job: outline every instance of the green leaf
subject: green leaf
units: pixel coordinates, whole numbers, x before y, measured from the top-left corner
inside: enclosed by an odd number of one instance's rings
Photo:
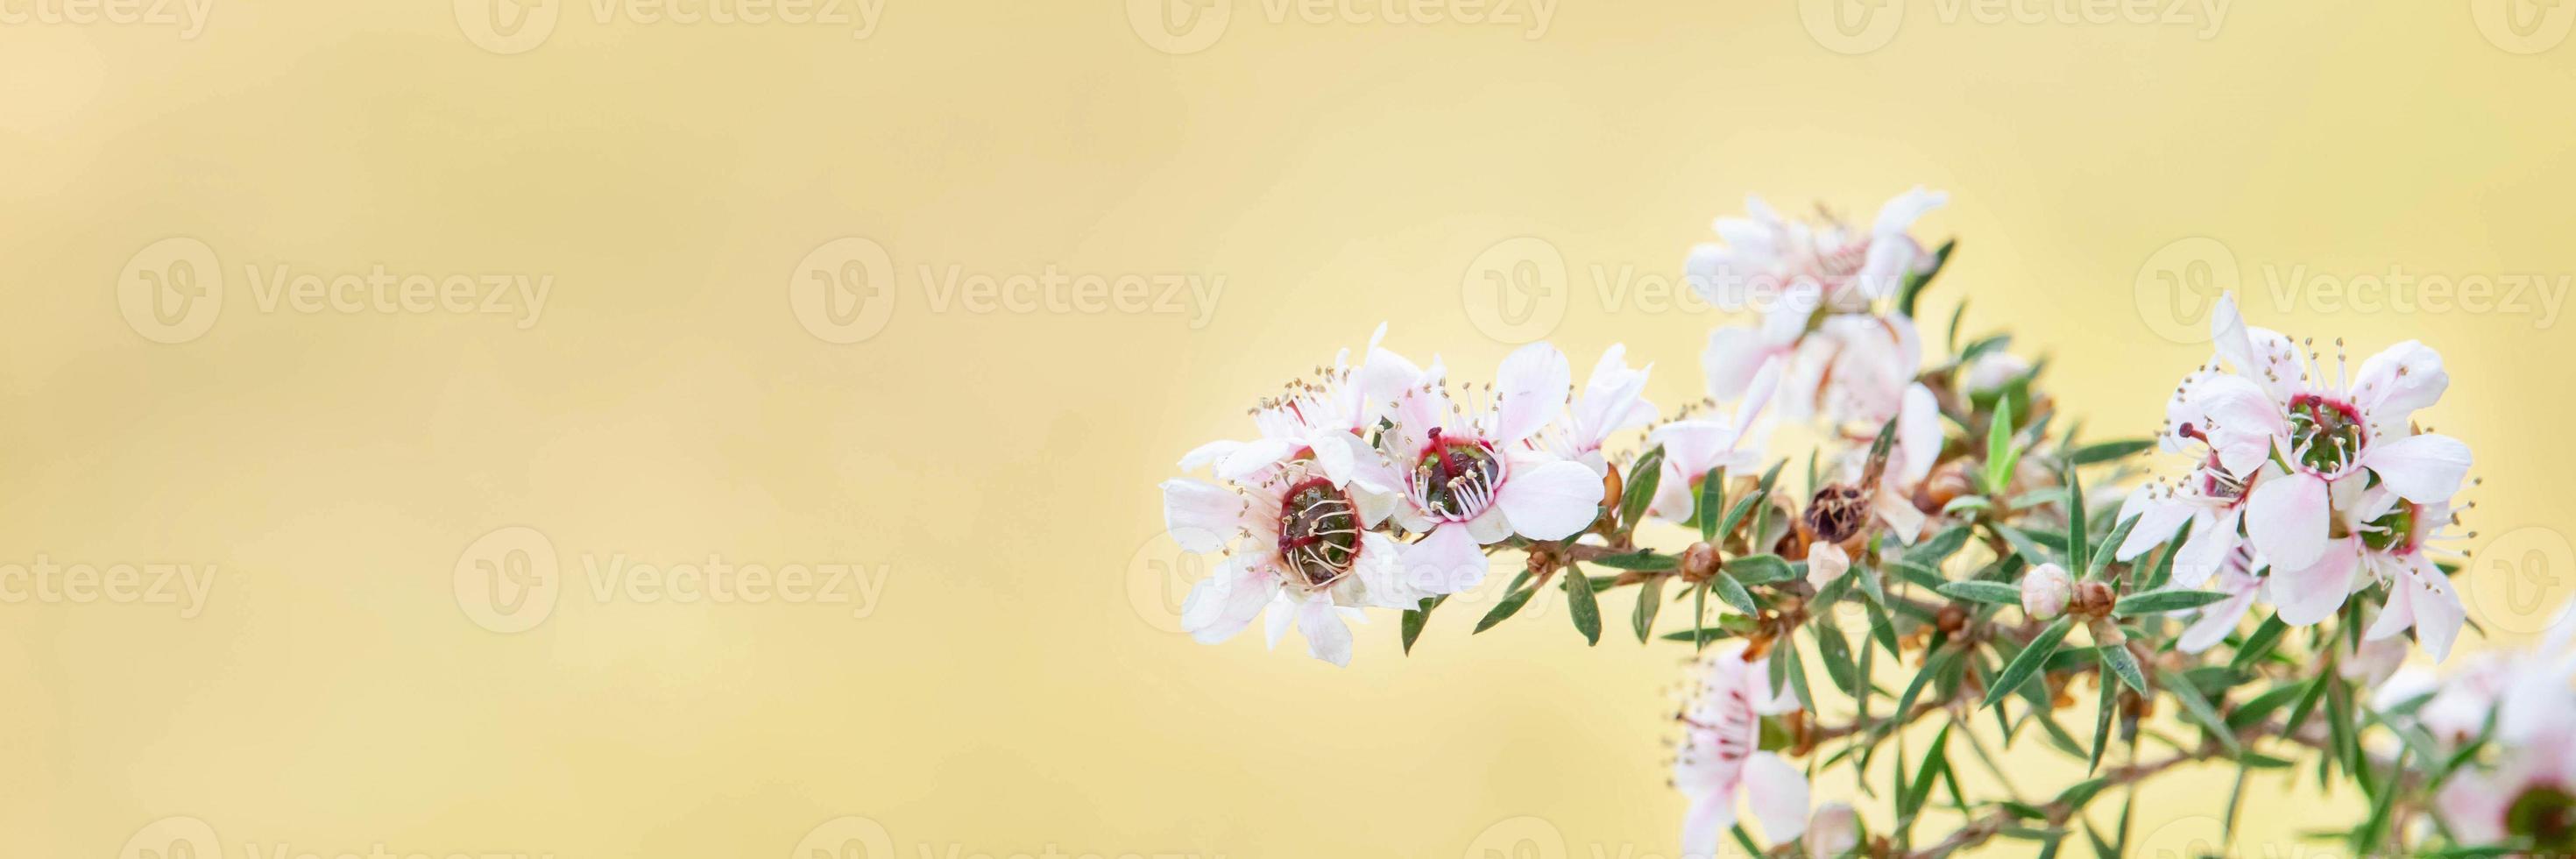
[[[1775,664],[1785,659],[1787,666],[1786,673],[1790,688],[1795,694],[1801,708],[1811,713],[1816,712],[1816,707],[1804,664],[1793,638],[1784,636],[1780,641],[1780,646],[1771,656]]]
[[[1704,650],[1710,638],[1705,632],[1707,621],[1706,599],[1710,588],[1708,584],[1704,582],[1692,589],[1693,607],[1693,628],[1690,633],[1690,640],[1695,644],[1695,651]]]
[[[2114,611],[2117,616],[2125,617],[2174,611],[2201,607],[2227,599],[2230,595],[2224,593],[2183,588],[2171,589],[2132,594],[2117,600]]]
[[[1935,568],[1906,557],[1885,562],[1884,568],[1893,570],[1899,577],[1917,586],[1936,590],[1947,581]]]
[[[2096,648],[2106,671],[2117,675],[2122,682],[2143,695],[2148,691],[2141,667],[2125,645],[2102,645]]]
[[[2194,685],[2168,671],[2159,671],[2159,677],[2168,693],[2181,703],[2186,714],[2209,731],[2232,753],[2242,752],[2242,747],[2228,723]]]
[[[2231,730],[2240,730],[2263,722],[2271,715],[2306,693],[2306,684],[2286,683],[2277,686],[2239,705],[2227,714],[2226,722]]]
[[[1992,707],[2013,693],[2016,688],[2029,680],[2056,650],[2071,629],[2072,619],[2068,616],[2062,616],[2050,624],[2006,666],[1990,689],[1982,707]]]
[[[1665,452],[1660,445],[1641,454],[1629,468],[1626,476],[1627,480],[1621,501],[1619,521],[1625,529],[1632,530],[1638,525],[1645,510],[1650,504],[1659,485]]]
[[[2240,672],[2251,672],[2255,666],[2272,653],[2289,627],[2275,615],[2266,619],[2251,636],[2247,638],[2230,664],[2233,669]]]
[[[1431,612],[1448,598],[1447,595],[1423,599],[1417,609],[1406,610],[1403,615],[1401,637],[1404,652],[1408,654],[1421,633]]]
[[[1747,586],[1775,583],[1798,577],[1801,572],[1779,556],[1765,553],[1740,556],[1724,561],[1723,568],[1727,574]]]
[[[1848,643],[1841,631],[1827,622],[1820,622],[1808,626],[1814,639],[1831,681],[1845,694],[1857,697],[1855,690],[1864,685]]]
[[[1632,616],[1632,623],[1637,639],[1642,643],[1651,642],[1653,623],[1661,605],[1660,592],[1664,578],[1648,578],[1640,586]]]
[[[1939,565],[1965,545],[1972,535],[1972,527],[1965,525],[1952,525],[1904,552],[1904,559],[1937,569]]]
[[[1953,239],[1945,242],[1932,255],[1930,263],[1921,271],[1907,276],[1899,294],[1898,308],[1900,313],[1909,318],[1913,317],[1920,293],[1943,268],[1958,243]]]
[[[2103,577],[2103,572],[2116,555],[2118,548],[2126,539],[2141,517],[2133,517],[2118,523],[2107,537],[2094,548],[2082,578],[2099,580]]]
[[[2088,465],[2111,461],[2150,449],[2157,445],[2153,439],[2127,439],[2092,444],[2079,448],[2068,455],[2068,462],[2072,465]]]
[[[1986,462],[1986,484],[1989,495],[2001,495],[2006,492],[2017,461],[2017,453],[2013,445],[2012,409],[2009,400],[1999,403],[1991,417]]]
[[[2035,567],[2042,564],[2053,563],[2053,559],[2047,551],[2034,540],[2032,535],[2017,528],[1997,522],[1987,522],[1988,528],[2003,538],[2026,562]]]
[[[2087,507],[2081,485],[2080,470],[2070,467],[2065,472],[2067,495],[2068,524],[2067,539],[2069,566],[2080,576],[2088,570],[2089,534],[2086,521]]]
[[[2019,589],[2009,584],[1991,581],[1966,580],[1947,582],[1936,588],[1938,592],[1955,600],[2000,605],[2018,605],[2020,601]]]
[[[1537,588],[1512,588],[1478,623],[1470,634],[1483,632],[1519,611],[1535,594]]]
[[[2113,716],[2116,711],[2118,684],[2109,682],[2104,678],[2098,684],[2099,692],[2095,730],[2090,749],[2087,770],[2088,774],[2098,769],[2109,738]]]
[[[1672,555],[1657,554],[1649,550],[1641,550],[1637,552],[1603,556],[1592,559],[1591,563],[1610,568],[1635,571],[1663,571],[1677,569],[1680,559]]]
[[[1564,588],[1567,594],[1570,615],[1574,625],[1584,636],[1589,644],[1597,644],[1601,634],[1601,620],[1597,599],[1590,585],[1589,577],[1581,573],[1579,569],[1569,563],[1564,580]]]
[[[1701,541],[1714,542],[1720,532],[1715,514],[1724,507],[1724,467],[1711,468],[1704,476],[1695,512],[1700,525]]]
[[[1759,605],[1742,583],[1727,575],[1719,575],[1710,578],[1710,586],[1721,600],[1746,616],[1758,616],[1761,611]]]
[[[1898,818],[1908,824],[1915,818],[1928,799],[1933,785],[1947,767],[1946,742],[1954,722],[1945,722],[1932,742],[1932,749],[1925,754],[1906,792],[1899,797]]]

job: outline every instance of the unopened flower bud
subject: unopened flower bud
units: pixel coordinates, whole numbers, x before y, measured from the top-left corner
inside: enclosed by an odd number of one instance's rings
[[[2088,619],[2101,619],[2109,617],[2115,607],[2116,597],[2110,586],[2100,581],[2083,581],[2075,584],[2074,597],[2070,607],[2075,614]]]
[[[1719,559],[1717,549],[1705,542],[1695,542],[1683,552],[1680,559],[1680,571],[1684,581],[1696,584],[1708,581],[1718,573]]]
[[[1824,588],[1847,573],[1851,565],[1850,555],[1835,543],[1820,542],[1811,546],[1806,559],[1808,566],[1807,580],[1812,587],[1821,592]]]
[[[1819,807],[1810,816],[1805,837],[1811,859],[1831,859],[1848,854],[1859,845],[1858,821],[1854,809],[1848,803],[1834,802]]]
[[[2031,570],[2023,577],[2020,586],[2021,603],[2026,615],[2037,620],[2051,620],[2064,613],[2074,595],[2073,583],[2065,570],[2057,564],[2048,563]]]

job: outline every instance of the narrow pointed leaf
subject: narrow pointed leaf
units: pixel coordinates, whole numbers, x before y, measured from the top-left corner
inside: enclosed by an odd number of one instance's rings
[[[2005,667],[1989,690],[1988,696],[1981,706],[1991,707],[2010,696],[2018,686],[2030,679],[2057,649],[2071,629],[2072,623],[2071,617],[2062,616],[2050,624]]]

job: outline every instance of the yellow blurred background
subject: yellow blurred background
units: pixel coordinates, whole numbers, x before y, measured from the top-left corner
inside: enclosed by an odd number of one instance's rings
[[[1391,615],[1365,627],[1346,671],[1246,637],[1211,648],[1174,633],[1178,598],[1201,570],[1162,537],[1157,483],[1200,441],[1246,435],[1249,404],[1391,321],[1390,346],[1480,377],[1519,340],[1548,336],[1584,367],[1613,341],[1656,368],[1650,394],[1666,406],[1698,397],[1704,332],[1726,319],[1670,294],[1684,251],[1751,191],[1795,212],[1821,202],[1858,219],[1918,182],[1954,195],[1917,233],[1962,239],[1925,316],[1970,297],[1969,330],[2012,329],[2095,439],[2151,433],[2170,385],[2200,359],[2207,290],[2235,283],[2255,323],[2372,349],[2411,336],[2443,349],[2454,385],[2428,419],[2477,449],[2473,547],[2508,540],[2515,563],[2472,564],[2463,585],[2493,640],[2528,640],[2568,588],[2570,341],[2556,312],[2576,263],[2573,7],[2499,3],[2263,4],[1636,2],[737,0],[473,0],[413,2],[6,0],[0,22],[0,856],[488,854],[624,857],[879,855],[1672,856],[1683,803],[1663,786],[1668,700],[1685,647],[1640,647],[1619,623],[1587,650],[1552,599],[1471,640],[1477,594],[1441,612],[1408,659]],[[2141,794],[2136,838],[2167,855],[2213,835],[2231,771],[2208,767]],[[2351,807],[2305,780],[2257,777],[2240,846],[2274,845]],[[2075,780],[2025,738],[2029,789]],[[2458,287],[2390,293],[2389,274]]]

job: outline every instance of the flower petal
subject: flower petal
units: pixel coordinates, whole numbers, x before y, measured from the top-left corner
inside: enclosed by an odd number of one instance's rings
[[[1709,394],[1717,400],[1732,401],[1743,397],[1767,358],[1778,351],[1753,327],[1740,325],[1712,329],[1701,360]]]
[[[2269,578],[2269,597],[2282,621],[2293,626],[2308,626],[2332,616],[2350,593],[2355,573],[2359,568],[2359,548],[2348,539],[2333,544],[2314,564],[2301,568],[2289,569],[2275,564]]]
[[[1174,478],[1161,483],[1167,531],[1181,548],[1189,552],[1203,554],[1221,551],[1232,536],[1241,529],[1247,501],[1235,492],[1207,482],[1185,478]]]
[[[1802,772],[1772,752],[1757,752],[1746,760],[1745,787],[1749,805],[1767,843],[1774,847],[1794,841],[1804,834],[1809,808],[1809,786]]]
[[[1540,342],[1526,345],[1505,358],[1497,374],[1496,391],[1499,420],[1493,429],[1495,442],[1506,443],[1520,441],[1555,420],[1564,407],[1571,386],[1570,367],[1567,357],[1551,344]]]
[[[2313,474],[2299,472],[2260,482],[2246,501],[2245,524],[2249,539],[2276,568],[2304,568],[2314,565],[2326,548],[2329,510],[2326,482]]]
[[[1420,540],[1404,547],[1399,556],[1403,583],[1416,592],[1436,595],[1463,591],[1482,582],[1487,568],[1487,559],[1463,523],[1448,523],[1436,527]]]
[[[1217,565],[1208,577],[1193,585],[1183,604],[1180,625],[1197,641],[1208,644],[1220,643],[1241,632],[1271,599],[1278,589],[1276,580],[1257,573],[1242,557],[1228,557]]]
[[[1819,591],[1848,572],[1850,565],[1850,556],[1837,544],[1820,542],[1809,549],[1807,560],[1808,567],[1807,580],[1811,586]]]
[[[2456,493],[2472,463],[2472,456],[2467,444],[2446,435],[2427,433],[2372,444],[2362,457],[2363,463],[2394,492],[2410,501],[2428,503],[2447,499]]]
[[[1517,533],[1534,540],[1558,540],[1580,532],[1597,518],[1604,491],[1602,479],[1580,464],[1560,459],[1539,464],[1534,468],[1520,468],[1518,462],[1499,490],[1497,503]]]
[[[1297,625],[1300,633],[1307,641],[1309,655],[1317,659],[1329,662],[1339,667],[1347,667],[1352,653],[1352,636],[1347,626],[1328,600],[1314,599],[1301,604],[1297,613]]]

